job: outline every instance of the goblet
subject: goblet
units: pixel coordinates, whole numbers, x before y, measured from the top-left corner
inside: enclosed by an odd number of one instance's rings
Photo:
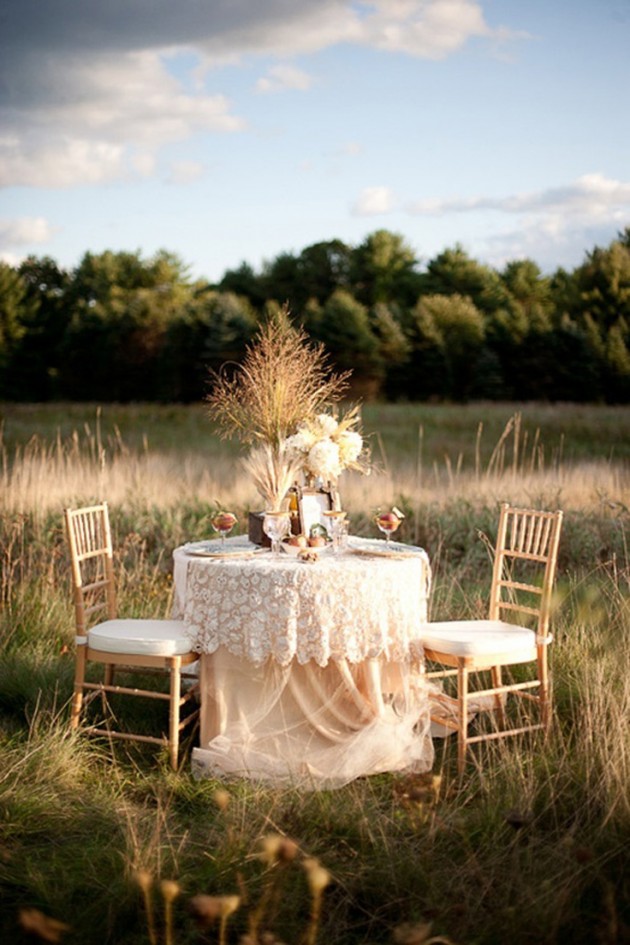
[[[287,511],[265,511],[263,521],[263,529],[266,535],[270,538],[272,555],[276,558],[280,553],[280,544],[282,540],[290,531],[290,513]]]
[[[237,518],[232,512],[219,511],[221,512],[216,513],[211,520],[211,524],[214,530],[220,535],[221,539],[222,548],[224,547],[225,539],[232,529],[237,523]]]
[[[343,540],[347,533],[347,529],[346,512],[339,510],[330,510],[323,513],[328,521],[329,528],[332,540],[333,549],[333,553],[336,554],[343,550],[344,544]]]
[[[386,545],[388,546],[392,535],[398,528],[402,519],[397,515],[395,511],[379,512],[374,519],[380,531],[384,532],[386,539]]]

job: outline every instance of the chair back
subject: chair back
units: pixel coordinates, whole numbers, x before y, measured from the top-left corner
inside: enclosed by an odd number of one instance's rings
[[[489,618],[527,625],[536,630],[538,643],[543,643],[547,640],[561,526],[563,513],[559,511],[554,512],[520,509],[503,502],[500,514],[493,572]]]
[[[85,636],[89,628],[99,621],[116,618],[116,600],[113,565],[113,552],[107,503],[72,510],[67,508],[64,513],[71,560],[76,629],[79,636]]]

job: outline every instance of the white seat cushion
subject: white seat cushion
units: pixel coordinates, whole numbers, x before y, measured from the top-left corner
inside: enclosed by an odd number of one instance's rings
[[[454,656],[482,656],[494,654],[513,654],[517,659],[519,654],[526,658],[531,658],[531,654],[536,646],[536,633],[528,628],[497,620],[462,621],[431,622],[422,627],[419,640],[424,647]]]
[[[162,656],[184,655],[190,652],[191,648],[190,640],[185,636],[183,622],[178,620],[142,619],[113,619],[96,625],[88,632],[88,644],[91,648],[111,653],[131,655]]]

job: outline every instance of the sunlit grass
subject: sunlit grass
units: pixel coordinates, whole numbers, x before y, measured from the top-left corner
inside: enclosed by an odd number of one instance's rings
[[[364,407],[364,429],[378,431],[371,439],[374,470],[368,478],[353,472],[344,472],[340,484],[344,506],[356,516],[405,497],[412,508],[457,498],[480,506],[504,498],[515,502],[553,504],[581,510],[630,507],[630,414],[625,409],[564,406],[556,408],[489,406],[404,408],[396,406]],[[139,424],[131,430],[123,408],[84,408],[83,423],[72,408],[73,429],[58,409],[10,405],[4,409],[4,429],[0,444],[0,511],[41,513],[106,495],[111,503],[143,508],[170,508],[196,502],[230,506],[243,511],[261,504],[250,475],[240,466],[237,446],[220,441],[201,408],[128,408]],[[563,422],[566,428],[561,434],[557,427]],[[583,455],[590,442],[591,453]]]

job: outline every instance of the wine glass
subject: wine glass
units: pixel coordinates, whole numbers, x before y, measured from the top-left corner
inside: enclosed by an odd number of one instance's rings
[[[224,548],[226,537],[237,523],[237,518],[232,512],[220,511],[215,514],[211,520],[212,528],[221,536],[221,547]]]
[[[265,511],[263,521],[263,529],[265,533],[271,540],[271,548],[273,556],[277,557],[280,553],[280,546],[281,540],[290,532],[290,515],[289,511]]]
[[[384,533],[386,538],[386,547],[389,547],[391,536],[398,528],[402,520],[396,512],[392,510],[393,511],[380,512],[375,516],[375,521],[380,531]]]
[[[347,532],[346,512],[339,510],[330,510],[323,513],[328,521],[333,547],[333,553],[337,554],[343,550],[343,539]]]

